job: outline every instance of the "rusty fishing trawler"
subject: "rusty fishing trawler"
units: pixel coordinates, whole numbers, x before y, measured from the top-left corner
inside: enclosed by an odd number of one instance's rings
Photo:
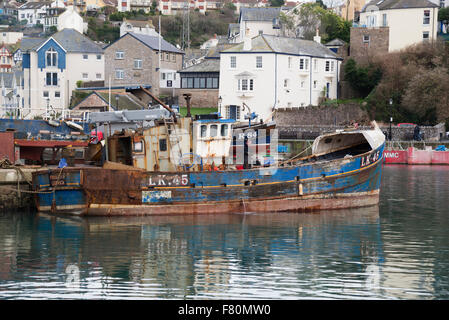
[[[277,156],[277,134],[274,123],[249,123],[243,126],[230,119],[222,119],[217,114],[193,118],[189,115],[181,118],[169,107],[161,103],[162,108],[148,110],[92,113],[89,121],[105,134],[105,139],[89,146],[88,153],[92,161],[102,162],[102,166],[77,166],[38,170],[33,175],[33,187],[36,194],[36,206],[39,211],[92,216],[103,215],[162,215],[297,211],[301,212],[369,206],[378,204],[385,136],[374,122],[371,130],[350,129],[324,134],[314,140],[311,156],[298,156],[285,160]]]

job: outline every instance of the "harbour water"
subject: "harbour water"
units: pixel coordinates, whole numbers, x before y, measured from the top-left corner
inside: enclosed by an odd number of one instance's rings
[[[30,212],[9,212],[0,214],[0,299],[449,299],[449,188],[449,166],[405,166],[393,165],[383,167],[381,198],[380,205],[375,207],[305,214],[288,213],[262,214],[257,213],[167,217],[99,218],[58,217]]]

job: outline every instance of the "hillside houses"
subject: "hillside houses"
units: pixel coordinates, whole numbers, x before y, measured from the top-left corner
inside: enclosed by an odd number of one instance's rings
[[[351,56],[357,59],[361,59],[371,55],[377,55],[400,50],[414,44],[436,40],[438,25],[438,10],[439,6],[428,0],[386,0],[382,1],[374,0],[365,5],[360,13],[359,23],[355,25],[351,30]]]

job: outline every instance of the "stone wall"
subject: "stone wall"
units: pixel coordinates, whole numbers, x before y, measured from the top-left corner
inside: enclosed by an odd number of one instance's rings
[[[355,103],[351,103],[347,104],[340,104],[337,106],[311,106],[302,108],[282,109],[277,109],[275,116],[275,120],[278,126],[287,126],[294,125],[292,126],[305,125],[316,125],[320,126],[327,125],[348,125],[353,122],[362,123],[369,123],[369,117],[368,113],[360,108],[359,104]]]
[[[186,93],[191,93],[191,107],[195,108],[200,107],[208,107],[206,108],[218,107],[218,89],[177,89],[179,105],[182,107],[186,107],[186,101],[182,95]]]
[[[19,187],[22,192],[20,193],[17,192],[17,184],[0,184],[0,210],[6,210],[26,208],[30,208],[34,205],[33,198],[33,193],[23,192],[24,191],[29,191],[30,189],[28,184],[20,184]]]
[[[278,125],[279,135],[279,139],[293,139],[312,140],[321,134],[328,132],[333,132],[338,129],[343,129],[347,126],[339,125],[287,125],[289,126],[282,125]],[[445,124],[440,124],[435,126],[420,126],[424,141],[429,142],[437,142],[445,138]],[[392,141],[409,141],[413,140],[414,127],[402,127],[392,126]],[[384,125],[379,127],[384,133],[387,139],[389,131],[389,125]],[[366,126],[360,126],[359,129],[369,129],[372,127]]]
[[[0,210],[8,210],[13,209],[26,208],[30,207],[34,205],[33,199],[33,194],[29,192],[25,192],[31,190],[30,184],[24,180],[31,181],[32,177],[31,173],[37,169],[21,169],[23,175],[17,170],[13,168],[10,169],[0,169]],[[19,189],[22,192],[18,192]]]
[[[365,28],[367,27],[352,27],[350,31],[350,57],[355,59],[358,62],[363,62],[372,57],[380,54],[384,54],[388,53],[389,47],[389,28],[387,27]],[[364,41],[364,36],[369,36],[369,41],[367,42]]]

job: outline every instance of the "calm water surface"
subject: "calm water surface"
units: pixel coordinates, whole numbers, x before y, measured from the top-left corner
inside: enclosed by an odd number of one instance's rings
[[[380,206],[353,210],[323,212],[318,214],[259,214],[255,213],[211,216],[149,217],[141,218],[94,218],[58,217],[27,212],[0,214],[0,299],[260,299],[449,299],[449,167],[425,166],[384,166]]]

